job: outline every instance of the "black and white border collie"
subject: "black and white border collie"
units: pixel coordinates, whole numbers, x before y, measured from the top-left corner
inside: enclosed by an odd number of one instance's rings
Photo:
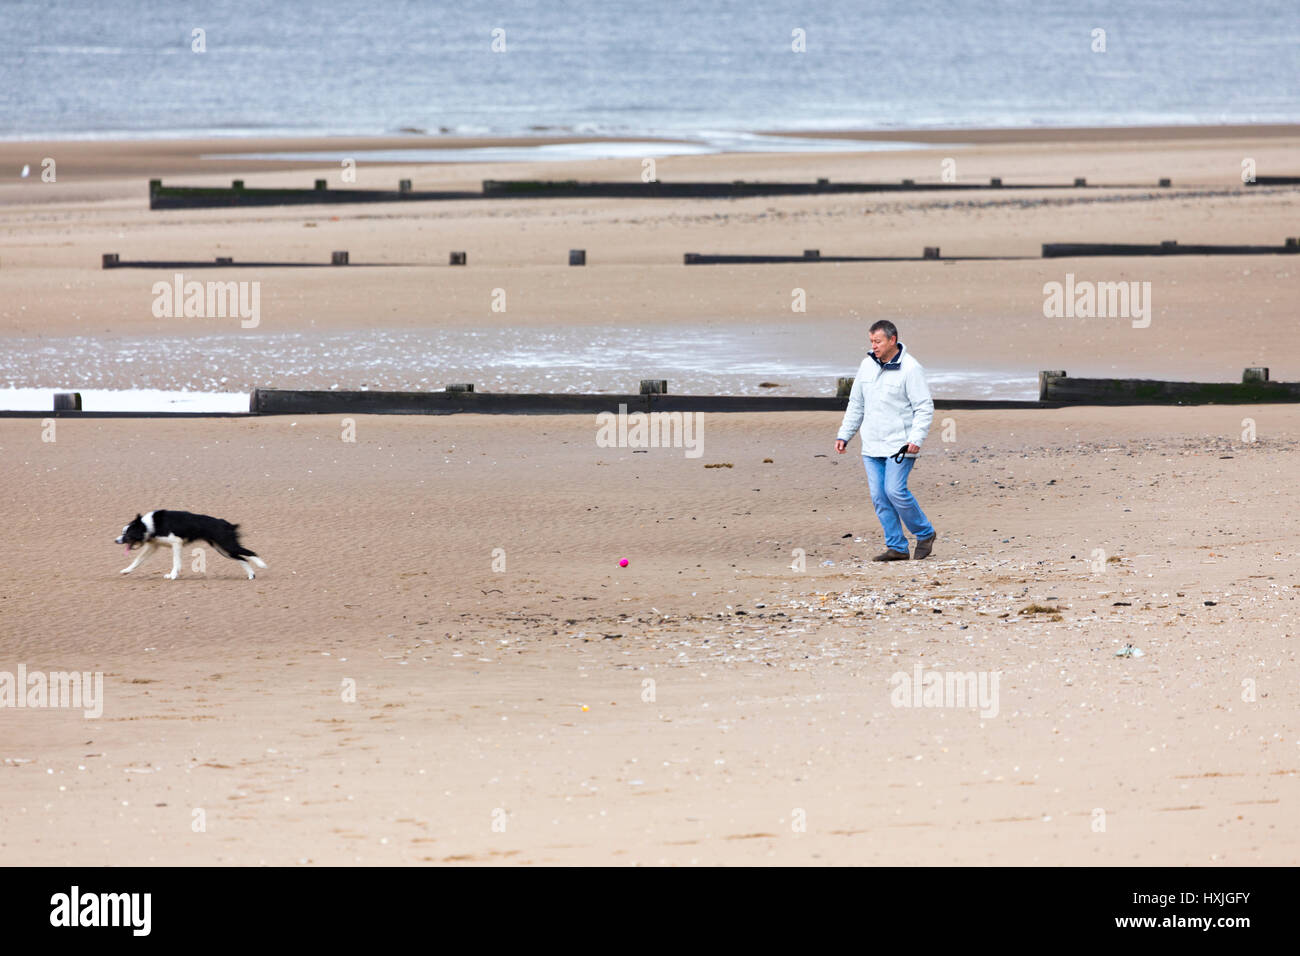
[[[222,555],[238,561],[244,568],[250,580],[255,577],[250,561],[259,568],[267,568],[266,563],[252,551],[240,545],[237,525],[215,517],[174,510],[156,510],[142,515],[138,514],[123,530],[116,543],[125,545],[127,555],[136,547],[141,547],[140,553],[131,564],[119,573],[127,574],[134,570],[161,544],[171,544],[173,554],[173,568],[165,577],[172,580],[177,579],[181,565],[182,545],[197,541],[207,541]]]

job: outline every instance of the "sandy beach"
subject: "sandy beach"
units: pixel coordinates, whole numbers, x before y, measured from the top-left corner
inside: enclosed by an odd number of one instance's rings
[[[0,476],[25,496],[4,515],[13,540],[43,543],[6,559],[4,669],[103,671],[103,716],[51,710],[6,710],[0,842],[10,863],[195,864],[402,863],[1293,864],[1298,856],[1293,808],[1300,765],[1293,635],[1297,581],[1295,470],[1300,413],[1284,407],[954,412],[955,438],[927,454],[911,482],[941,534],[927,563],[869,564],[879,538],[858,460],[827,454],[838,415],[708,415],[701,459],[674,449],[599,449],[589,417],[361,417],[348,444],[335,418],[58,422],[56,443],[41,443],[39,421],[0,421]],[[128,578],[111,536],[138,510],[166,503],[231,515],[271,567],[249,583],[233,563],[209,553],[206,572],[163,581],[169,560],[158,554]],[[893,706],[890,678],[920,668],[1002,674],[997,712]],[[1241,442],[1241,418],[1258,422],[1258,442]],[[806,571],[791,570],[796,547],[806,551]],[[1115,656],[1128,643],[1146,656]]]
[[[1293,865],[1300,860],[1294,809],[1300,772],[1296,654],[1298,410],[1275,406],[939,412],[910,485],[940,532],[927,563],[871,564],[882,543],[859,458],[832,452],[838,414],[708,414],[701,458],[672,449],[599,448],[592,416],[355,417],[355,443],[336,416],[241,419],[0,421],[6,555],[0,562],[0,670],[103,672],[103,716],[58,709],[0,709],[0,848],[10,864],[926,864]],[[1300,380],[1300,340],[1294,330],[1299,259],[1287,256],[1040,260],[1044,241],[1275,243],[1296,235],[1300,188],[1242,187],[1244,158],[1263,175],[1300,174],[1300,128],[967,133],[960,143],[872,152],[660,157],[659,179],[938,180],[951,157],[959,179],[1147,185],[1143,188],[694,201],[527,200],[149,212],[146,181],[306,185],[319,176],[340,187],[338,164],[202,159],[214,152],[394,149],[415,139],[0,143],[0,169],[32,165],[33,177],[0,181],[0,346],[23,356],[0,386],[76,387],[42,359],[85,337],[104,351],[104,388],[222,378],[222,361],[114,352],[114,341],[245,335],[250,356],[272,337],[414,331],[498,334],[541,329],[610,338],[621,330],[744,337],[780,365],[791,336],[847,376],[863,357],[869,322],[888,317],[927,368],[1034,377],[1038,371],[1228,381],[1259,365],[1279,380]],[[261,282],[261,320],[157,318],[151,311],[153,271],[100,269],[103,252],[134,259],[324,260],[337,249],[374,268],[213,270],[202,277]],[[215,552],[171,582],[161,552],[129,577],[115,535],[138,511],[180,507],[230,518],[270,567],[251,582]],[[357,187],[476,188],[484,178],[637,179],[640,159],[499,164],[358,163]],[[1082,280],[1151,282],[1153,320],[1044,318],[1043,285],[1069,273]],[[928,244],[952,254],[1026,256],[989,262],[683,267],[683,252],[917,255]],[[1001,675],[996,708],[899,706],[890,679],[915,670]],[[365,385],[365,364],[324,353],[293,381],[231,380],[226,387]],[[443,385],[440,355],[429,354],[420,379],[382,387]],[[44,156],[58,160],[58,182],[39,181]],[[567,267],[570,248],[587,249],[587,267]],[[468,267],[448,268],[448,251],[468,250]],[[627,367],[627,387],[658,369]]]
[[[328,262],[332,250],[347,249],[354,263],[409,264],[407,268],[206,270],[201,278],[260,281],[261,317],[248,349],[262,336],[371,330],[596,329],[740,331],[778,352],[793,323],[850,374],[864,352],[865,324],[883,316],[901,324],[907,345],[932,369],[986,368],[1033,379],[1041,368],[1064,368],[1072,374],[1234,380],[1245,366],[1267,365],[1276,379],[1300,378],[1300,340],[1291,334],[1296,262],[1284,256],[1042,260],[1041,243],[1058,241],[1280,244],[1296,231],[1297,189],[1241,186],[1242,159],[1252,158],[1260,175],[1294,173],[1300,132],[1228,139],[1192,128],[1158,138],[1093,143],[1081,132],[1060,131],[1060,140],[873,153],[689,156],[658,159],[659,179],[940,179],[942,160],[953,158],[958,181],[1001,176],[1008,182],[1147,183],[1151,189],[882,196],[814,196],[713,202],[574,200],[148,211],[147,180],[169,170],[165,182],[228,183],[231,171],[195,172],[212,143],[166,144],[178,165],[159,164],[159,144],[115,144],[115,179],[83,178],[71,173],[107,147],[61,143],[0,145],[0,164],[39,166],[41,156],[63,157],[57,184],[30,180],[0,185],[0,333],[14,338],[192,336],[241,332],[238,321],[156,318],[151,311],[156,274],[138,270],[101,271],[101,254],[116,251],[122,258]],[[416,188],[477,189],[483,178],[636,179],[640,160],[603,160],[578,163],[397,165],[358,163],[356,186],[392,188],[399,178],[411,178]],[[1141,330],[1122,322],[1043,318],[1044,283],[1063,281],[1067,272],[1084,281],[1150,281],[1152,322]],[[1028,257],[987,262],[682,267],[684,252],[918,255],[929,244],[951,255]],[[339,187],[339,167],[289,165],[286,171],[244,171],[247,185],[305,185],[320,175]],[[362,379],[325,368],[316,387],[360,387]],[[566,265],[569,248],[586,248],[589,265],[580,273]],[[43,381],[36,370],[8,384],[62,386],[91,383]],[[157,360],[142,354],[129,373],[159,372]],[[284,141],[285,149],[328,148],[329,141]],[[467,251],[468,268],[447,267],[450,250]],[[794,289],[803,289],[806,312],[792,313]],[[1226,339],[1220,332],[1225,319],[1246,332]]]

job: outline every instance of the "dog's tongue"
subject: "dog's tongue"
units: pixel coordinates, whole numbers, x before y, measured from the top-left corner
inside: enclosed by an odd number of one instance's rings
[[[128,545],[124,545],[124,554],[128,556],[129,556],[130,550],[129,543]]]

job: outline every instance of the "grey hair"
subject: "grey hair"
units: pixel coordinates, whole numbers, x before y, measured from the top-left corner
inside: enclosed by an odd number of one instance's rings
[[[879,320],[871,325],[869,333],[873,334],[878,331],[883,331],[887,338],[898,339],[898,330],[893,322],[886,320]]]

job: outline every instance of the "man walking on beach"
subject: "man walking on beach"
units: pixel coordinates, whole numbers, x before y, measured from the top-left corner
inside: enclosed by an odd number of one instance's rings
[[[903,523],[917,538],[913,560],[929,557],[937,534],[907,486],[908,477],[932,422],[934,407],[921,364],[897,341],[897,327],[891,322],[882,319],[870,327],[871,351],[858,370],[835,445],[837,453],[844,454],[848,443],[861,427],[862,453],[872,501],[885,533],[886,550],[872,559],[878,561],[909,560],[908,544],[902,528]]]

